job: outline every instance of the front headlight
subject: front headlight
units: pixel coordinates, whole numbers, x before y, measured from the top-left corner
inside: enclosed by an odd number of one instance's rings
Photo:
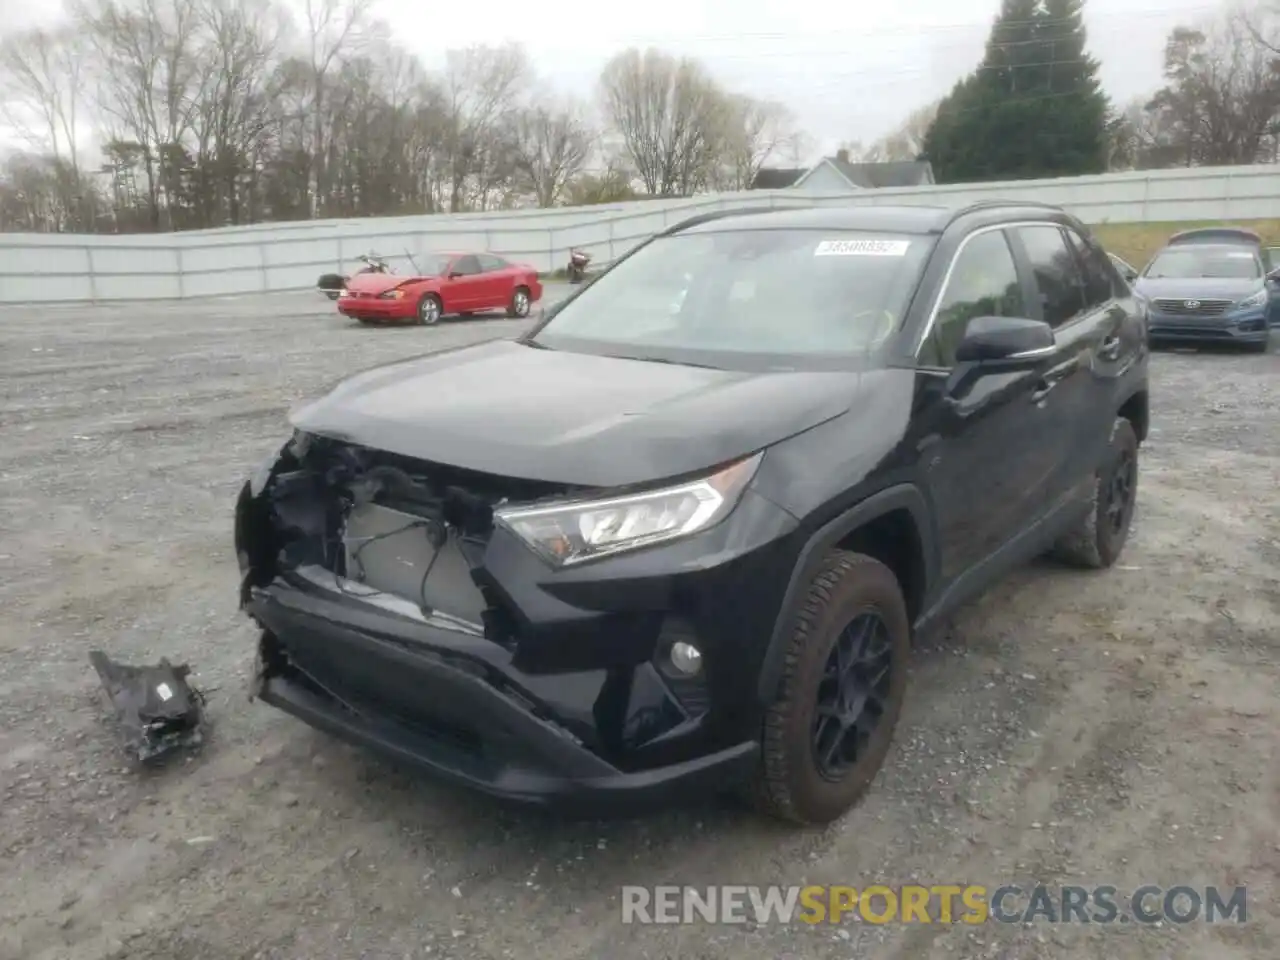
[[[669,487],[604,499],[556,502],[527,507],[498,508],[494,518],[553,564],[564,566],[685,537],[710,528],[731,512],[758,468],[762,454],[757,454],[729,465],[708,476]]]
[[[400,288],[396,288],[379,294],[379,299],[403,299],[406,295],[406,291]]]
[[[1268,291],[1265,287],[1236,303],[1236,309],[1249,309],[1265,305],[1268,299]]]

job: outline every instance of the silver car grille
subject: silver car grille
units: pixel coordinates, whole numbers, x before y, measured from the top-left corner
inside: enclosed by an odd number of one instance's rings
[[[1226,299],[1168,298],[1158,298],[1154,300],[1155,307],[1162,313],[1173,316],[1213,317],[1221,315],[1227,311],[1234,301]]]

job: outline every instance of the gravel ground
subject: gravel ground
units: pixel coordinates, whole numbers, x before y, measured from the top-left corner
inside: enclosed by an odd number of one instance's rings
[[[1280,829],[1280,355],[1162,352],[1153,360],[1153,431],[1144,455],[1138,522],[1121,567],[1086,575],[1039,564],[1018,574],[919,646],[901,731],[886,767],[862,807],[825,832],[787,831],[730,808],[683,809],[628,823],[568,823],[501,807],[402,773],[245,697],[253,635],[236,608],[230,521],[234,494],[246,473],[285,437],[285,409],[354,369],[408,354],[511,333],[515,322],[479,319],[427,329],[359,329],[310,294],[203,304],[0,310],[0,959],[151,960],[486,958],[1044,958],[1275,957]],[[1249,922],[1210,925],[867,925],[623,926],[620,885],[912,882],[1169,885],[1248,884]],[[116,750],[86,653],[97,645],[126,660],[189,659],[210,696],[212,739],[193,760],[146,776],[130,770]]]

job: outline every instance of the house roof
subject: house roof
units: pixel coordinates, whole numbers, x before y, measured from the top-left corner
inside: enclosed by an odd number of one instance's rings
[[[792,184],[796,186],[824,164],[834,168],[852,187],[865,188],[884,188],[918,186],[934,183],[931,164],[926,161],[870,162],[865,163],[848,161],[838,157],[826,157]]]
[[[751,184],[750,189],[781,189],[793,186],[796,182],[808,172],[808,168],[774,168],[762,167],[757,172]]]

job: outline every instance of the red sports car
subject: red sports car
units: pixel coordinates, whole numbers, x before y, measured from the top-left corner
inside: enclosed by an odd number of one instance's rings
[[[371,273],[353,275],[338,296],[337,307],[340,313],[366,323],[394,321],[414,321],[431,326],[446,314],[466,315],[484,310],[505,309],[509,317],[524,318],[542,295],[542,287],[534,267],[511,263],[499,257],[484,253],[449,253],[430,256],[418,276]]]

